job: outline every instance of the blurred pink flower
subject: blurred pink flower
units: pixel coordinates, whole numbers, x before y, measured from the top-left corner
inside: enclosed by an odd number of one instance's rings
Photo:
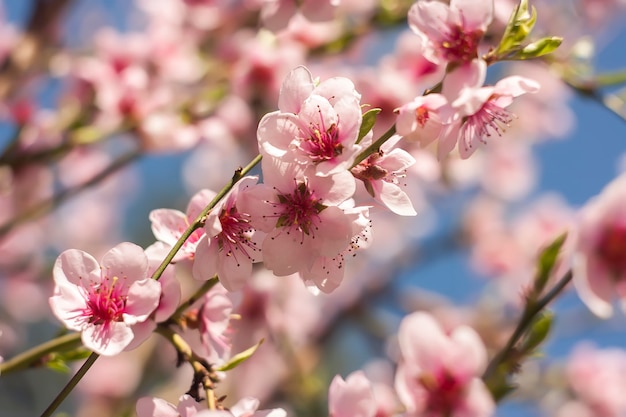
[[[102,355],[111,356],[119,353],[128,347],[135,337],[132,326],[146,320],[158,306],[161,290],[159,283],[148,276],[148,260],[142,248],[134,244],[126,242],[118,245],[105,254],[102,260],[102,266],[88,253],[75,249],[66,250],[58,257],[53,270],[55,285],[54,295],[49,300],[53,312],[69,329],[82,332],[82,341],[86,347]]]
[[[423,312],[417,312],[405,317],[400,325],[398,336],[402,360],[396,375],[396,389],[401,401],[406,407],[409,416],[448,417],[485,417],[493,415],[495,404],[491,395],[480,378],[487,365],[487,353],[484,345],[476,332],[468,326],[457,326],[448,336],[433,317]]]
[[[376,412],[376,406],[372,390],[371,383],[362,371],[358,371],[350,374],[345,381],[338,374],[334,377],[329,388],[328,400],[329,414],[330,417],[374,417]]]
[[[342,0],[306,0],[302,1],[290,0],[264,0],[261,12],[261,18],[265,26],[272,31],[279,31],[287,27],[294,16],[299,13],[308,20],[314,22],[322,22],[331,20],[336,7]]]
[[[579,295],[592,312],[603,318],[609,317],[613,313],[612,302],[616,297],[620,300],[623,310],[626,312],[626,174],[621,174],[603,189],[601,193],[592,199],[581,209],[579,219],[579,231],[574,258],[574,283]]]
[[[626,351],[618,348],[599,349],[589,344],[583,344],[577,346],[568,360],[566,371],[568,381],[578,399],[591,409],[595,417],[623,417],[626,413],[626,398],[624,394],[626,390]]]
[[[476,59],[479,42],[493,18],[493,0],[452,0],[449,5],[438,1],[419,1],[413,4],[408,14],[409,25],[414,32],[425,34],[432,44],[437,56],[446,62],[463,63]]]
[[[267,410],[258,410],[259,401],[255,398],[247,397],[241,399],[228,410],[208,410],[204,402],[197,402],[190,396],[186,394],[180,397],[177,407],[162,399],[153,397],[143,397],[138,400],[136,406],[137,417],[286,417],[286,412],[279,408]]]

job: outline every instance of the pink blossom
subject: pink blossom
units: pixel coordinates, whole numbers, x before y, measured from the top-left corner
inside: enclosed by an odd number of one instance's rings
[[[203,297],[199,308],[196,313],[196,325],[190,326],[183,331],[182,335],[192,347],[193,351],[212,364],[220,364],[226,361],[230,356],[231,349],[230,332],[230,325],[231,315],[233,308],[233,303],[226,290],[222,285],[218,283],[209,291]]]
[[[279,110],[265,115],[260,122],[257,133],[260,148],[263,153],[275,157],[282,157],[289,152],[298,163],[316,165],[316,175],[331,175],[349,168],[362,147],[356,143],[362,118],[360,103],[360,95],[356,91],[352,82],[348,78],[337,77],[326,80],[316,85],[309,71],[304,67],[297,67],[287,76],[281,88],[279,100]]]
[[[479,43],[493,18],[493,0],[451,0],[450,5],[437,1],[428,0],[415,2],[408,13],[408,22],[413,32],[425,34],[432,43],[437,54],[443,61],[457,63],[468,62],[476,58]]]
[[[126,349],[135,337],[132,326],[147,320],[158,305],[161,292],[160,284],[148,276],[148,260],[143,250],[139,246],[126,242],[118,245],[105,254],[102,260],[102,266],[89,254],[80,250],[72,249],[65,251],[58,257],[53,270],[55,285],[54,295],[49,300],[53,312],[69,329],[82,332],[82,341],[86,347],[100,354],[109,356],[117,354]]]
[[[579,219],[579,232],[574,257],[574,283],[579,295],[592,312],[603,318],[609,317],[612,313],[612,302],[616,297],[621,301],[622,309],[626,311],[626,258],[624,254],[626,250],[626,174],[622,174],[604,188],[600,194],[591,200],[581,209]]]
[[[404,216],[413,216],[417,214],[410,199],[400,186],[400,182],[406,175],[406,171],[415,163],[415,159],[407,152],[402,149],[393,147],[399,142],[400,136],[391,137],[380,149],[351,170],[354,176],[362,181],[369,194],[396,214]]]
[[[286,417],[286,412],[279,408],[267,410],[258,410],[259,400],[251,397],[242,398],[228,410],[209,410],[206,406],[205,402],[196,402],[190,395],[186,394],[179,398],[179,404],[176,406],[162,399],[154,397],[143,397],[138,400],[136,406],[137,417]]]
[[[153,233],[156,239],[170,247],[174,246],[188,227],[195,221],[197,217],[211,201],[215,195],[214,191],[206,190],[201,190],[192,197],[189,202],[185,213],[171,209],[158,209],[151,211],[149,216]],[[174,263],[185,259],[193,259],[200,240],[205,235],[204,228],[197,228],[185,242],[174,258]]]
[[[576,347],[568,360],[566,371],[568,382],[578,398],[593,411],[593,415],[597,417],[622,417],[626,412],[626,398],[623,394],[626,389],[626,351],[618,348],[599,349],[591,345],[584,344]]]
[[[268,156],[263,158],[262,166],[265,183],[247,189],[241,198],[242,211],[250,213],[252,227],[268,233],[262,244],[264,264],[278,276],[285,276],[297,272],[310,270],[318,257],[333,257],[350,246],[352,235],[352,219],[338,206],[352,196],[355,190],[354,177],[347,171],[327,177],[316,176],[311,168],[305,169],[299,164],[286,162]]]
[[[532,80],[519,76],[511,76],[500,80],[493,86],[482,86],[486,76],[486,63],[481,60],[475,60],[470,63],[464,65],[451,72],[444,81],[442,93],[449,100],[452,115],[448,115],[452,121],[446,128],[440,140],[438,155],[441,159],[451,151],[458,142],[458,148],[461,158],[465,159],[472,155],[479,144],[487,144],[487,138],[495,134],[501,136],[516,116],[506,109],[512,102],[514,98],[527,93],[533,93],[539,90],[539,84]]]
[[[179,404],[176,406],[162,399],[154,397],[143,397],[138,400],[136,406],[137,417],[232,417],[232,414],[223,410],[207,410],[206,403],[196,402],[190,395],[186,394],[179,398]]]
[[[397,133],[411,142],[416,142],[421,147],[425,147],[440,137],[446,120],[442,120],[440,109],[447,104],[447,100],[443,95],[435,93],[416,97],[413,101],[402,106],[395,111],[398,113],[396,124]]]
[[[298,13],[302,15],[308,20],[314,22],[330,21],[333,17],[334,11],[340,0],[306,0],[302,1],[288,0],[267,0],[263,2],[263,7],[261,11],[261,18],[266,27],[273,31],[278,31],[287,27],[291,19]]]
[[[410,416],[447,417],[485,417],[493,415],[494,402],[489,392],[480,378],[487,365],[487,353],[484,345],[474,330],[466,326],[459,326],[447,335],[433,317],[426,313],[416,311],[402,320],[398,334],[400,350],[403,358],[396,375],[396,389]]]
[[[329,417],[374,417],[376,412],[376,405],[373,394],[371,383],[362,371],[358,371],[351,373],[345,381],[338,374],[334,377],[329,388],[328,403],[329,401]]]
[[[237,200],[241,191],[253,186],[257,181],[257,177],[245,177],[239,181],[227,195],[211,210],[206,219],[204,230],[205,235],[198,243],[193,268],[193,274],[196,279],[206,280],[217,274],[223,286],[230,291],[241,289],[245,282],[250,279],[252,272],[252,264],[262,260],[261,245],[266,233],[258,232],[251,226],[251,214],[238,208]]]

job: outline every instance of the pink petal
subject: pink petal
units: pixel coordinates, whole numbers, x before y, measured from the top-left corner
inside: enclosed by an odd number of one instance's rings
[[[416,367],[422,370],[429,371],[436,370],[441,366],[443,358],[449,357],[452,351],[450,341],[444,333],[438,322],[427,313],[416,312],[406,316],[402,321],[398,333],[399,344],[406,366],[412,367]]]
[[[339,287],[343,280],[345,268],[343,256],[340,254],[334,257],[318,257],[309,271],[300,271],[303,280],[307,283],[310,281],[314,283],[316,287],[324,293],[329,294]]]
[[[187,216],[183,213],[177,210],[167,209],[157,209],[152,211],[149,216],[152,226],[152,230],[154,235],[157,240],[161,241],[173,246],[181,235],[184,230],[189,226]]]
[[[298,66],[290,72],[283,82],[278,101],[278,107],[281,112],[297,114],[300,112],[301,105],[314,89],[314,85],[312,76],[308,69],[303,66]]]
[[[134,324],[140,322],[145,321],[158,306],[161,294],[161,285],[155,280],[148,278],[133,282],[128,289],[125,313],[123,315],[125,323]]]
[[[318,253],[324,256],[333,256],[347,249],[353,234],[350,220],[342,210],[335,206],[330,206],[319,213],[320,224],[319,229],[314,231],[314,239],[312,242]]]
[[[196,193],[190,200],[187,207],[186,212],[186,216],[189,222],[193,222],[200,214],[209,204],[217,194],[215,192],[207,189],[203,189]]]
[[[205,281],[210,279],[217,274],[218,266],[218,244],[205,236],[204,235],[198,243],[193,263],[192,272],[193,279]]]
[[[102,262],[103,276],[110,277],[116,277],[126,280],[127,285],[131,285],[135,281],[147,278],[148,264],[148,260],[142,248],[130,242],[124,242],[119,244],[107,252],[103,257]]]
[[[329,402],[329,414],[334,417],[373,417],[376,413],[376,406],[370,382],[362,371],[358,371],[349,375],[345,382],[339,375],[334,377],[329,388],[328,400]]]
[[[243,288],[246,283],[249,282],[252,276],[252,261],[239,252],[238,256],[227,256],[221,255],[218,267],[218,274],[221,284],[229,291],[237,291]]]
[[[282,157],[287,151],[292,141],[301,135],[298,119],[294,114],[274,112],[265,115],[259,123],[257,131],[257,137],[260,149],[265,154],[277,157]]]
[[[178,417],[179,414],[175,407],[175,406],[160,398],[148,397],[141,397],[136,404],[136,409],[137,417]]]
[[[612,302],[614,289],[610,278],[606,271],[584,255],[579,253],[574,255],[573,266],[573,282],[580,298],[594,314],[602,318],[608,318],[612,316],[613,312]]]
[[[299,233],[294,233],[288,234],[283,230],[279,229],[275,229],[268,234],[263,243],[262,249],[264,254],[264,263],[265,267],[273,272],[277,276],[286,276],[297,272],[304,268],[308,269],[312,265],[317,255],[313,253],[311,246],[310,238]]]
[[[323,97],[330,102],[333,107],[338,100],[354,100],[358,103],[362,96],[357,92],[353,83],[351,80],[345,77],[333,77],[322,82],[316,87],[312,93]]]
[[[106,328],[101,325],[91,325],[86,327],[82,332],[81,339],[85,347],[103,356],[113,356],[122,352],[130,343],[134,336],[130,326],[123,322],[117,322],[113,321],[106,324]]]
[[[402,216],[415,216],[417,214],[409,197],[398,185],[384,181],[378,181],[381,185],[380,194],[377,196],[383,204],[393,212]]]
[[[458,10],[463,22],[463,27],[466,32],[472,32],[478,30],[484,32],[492,21],[494,12],[494,0],[451,0],[450,7],[452,9]]]
[[[459,353],[453,363],[449,363],[450,369],[454,369],[455,374],[464,377],[464,379],[477,375],[481,375],[486,368],[488,358],[486,349],[478,334],[472,328],[465,326],[459,326],[453,330],[450,337],[457,348]]]
[[[87,305],[85,295],[78,286],[70,285],[55,288],[55,295],[49,298],[49,303],[54,315],[69,329],[77,331],[81,331],[86,325],[88,318],[82,314]]]
[[[97,261],[89,254],[83,251],[75,249],[69,249],[60,254],[55,263],[53,271],[54,280],[57,285],[64,285],[64,282],[83,287],[88,288],[95,284],[99,283],[101,278],[101,270]]]
[[[438,1],[420,1],[413,4],[408,13],[408,23],[412,30],[423,33],[431,40],[435,42],[443,36],[441,35],[448,31],[448,27],[460,23],[456,21],[456,15],[452,12],[448,6]]]

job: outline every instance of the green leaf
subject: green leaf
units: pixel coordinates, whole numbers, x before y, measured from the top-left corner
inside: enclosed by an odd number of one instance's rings
[[[543,342],[550,332],[554,318],[554,313],[546,310],[537,315],[534,319],[532,324],[521,345],[520,350],[524,355],[530,354],[534,350]]]
[[[537,263],[537,273],[535,277],[532,296],[539,297],[546,285],[550,277],[559,254],[567,237],[567,233],[563,233],[554,240],[553,242],[543,249],[539,255]]]
[[[69,362],[82,360],[87,358],[91,353],[91,351],[83,347],[82,347],[65,352],[52,353],[49,357],[45,364],[46,367],[57,372],[68,374],[71,370],[68,364]]]
[[[251,347],[246,350],[235,355],[225,364],[216,369],[219,371],[227,371],[233,369],[243,362],[250,358],[254,353],[261,345],[265,341],[262,338],[257,344]]]
[[[531,43],[523,48],[519,51],[512,55],[511,59],[523,60],[528,59],[536,58],[551,53],[555,50],[561,45],[563,38],[559,37],[546,37]]]
[[[533,7],[529,9],[528,0],[521,0],[519,4],[514,9],[510,17],[506,27],[501,41],[496,50],[496,55],[505,55],[518,48],[531,32],[535,24],[537,17],[536,9]]]
[[[375,123],[377,116],[382,110],[379,108],[373,108],[364,113],[362,117],[362,121],[356,143],[358,144],[370,131],[373,127]]]

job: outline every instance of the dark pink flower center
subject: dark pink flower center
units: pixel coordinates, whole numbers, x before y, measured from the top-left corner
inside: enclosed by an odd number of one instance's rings
[[[292,194],[278,194],[279,204],[277,205],[281,208],[276,226],[278,228],[287,228],[290,230],[295,229],[307,235],[312,234],[313,230],[317,229],[317,225],[319,222],[319,213],[325,208],[314,195],[305,183],[298,183]]]
[[[87,299],[87,305],[82,314],[88,317],[89,323],[100,325],[105,325],[109,323],[123,321],[122,315],[125,311],[127,298],[124,289],[124,285],[118,282],[118,277],[113,277],[113,280],[106,277],[99,286],[92,288],[89,292]]]
[[[423,105],[415,109],[415,117],[416,121],[421,128],[424,128],[430,117],[428,109],[426,106]]]
[[[226,252],[227,256],[236,256],[237,253],[241,253],[250,259],[254,259],[251,253],[259,250],[256,246],[256,242],[252,241],[250,237],[254,230],[250,225],[249,214],[238,212],[235,205],[227,204],[220,214],[220,221],[223,232],[216,236],[220,250]]]
[[[464,391],[464,385],[446,370],[442,370],[435,375],[426,373],[421,375],[418,382],[425,388],[428,393],[426,409],[427,410],[437,415],[449,415],[458,406]]]
[[[608,269],[617,275],[622,276],[626,271],[626,225],[618,224],[613,224],[606,227],[605,228],[597,244],[596,249],[597,256],[601,259]]]
[[[475,140],[481,141],[482,143],[486,143],[485,137],[490,137],[494,132],[500,137],[510,125],[514,117],[513,113],[495,104],[493,96],[474,114],[467,117],[463,125],[461,133],[461,137],[466,148],[471,148]]]
[[[322,110],[318,105],[319,123],[310,122],[308,128],[302,129],[302,137],[299,146],[300,150],[307,155],[315,163],[331,160],[342,154],[343,148],[340,138],[338,125],[339,121],[332,123],[327,129]]]
[[[308,138],[302,141],[300,148],[315,162],[320,162],[333,159],[342,153],[343,147],[339,139],[339,132],[337,124],[332,124],[328,129],[318,126],[311,126]]]
[[[450,62],[469,62],[477,57],[477,50],[479,42],[483,35],[483,32],[479,30],[471,32],[465,32],[463,26],[458,25],[449,27],[449,30],[444,35],[439,45],[439,49],[444,58],[445,59]]]

